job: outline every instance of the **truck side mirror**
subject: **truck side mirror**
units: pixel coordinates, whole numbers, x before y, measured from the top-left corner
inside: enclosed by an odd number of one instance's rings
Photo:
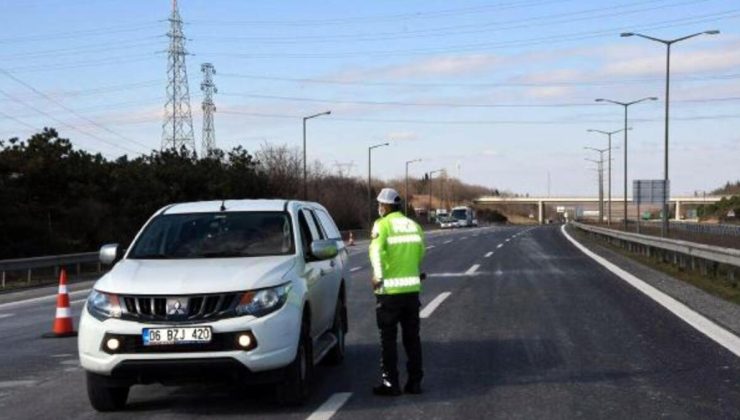
[[[108,265],[115,263],[119,258],[120,260],[119,249],[118,244],[106,244],[101,247],[99,253],[99,259],[101,263]]]

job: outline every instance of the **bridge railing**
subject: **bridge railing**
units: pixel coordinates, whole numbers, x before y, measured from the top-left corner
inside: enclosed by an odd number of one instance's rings
[[[96,271],[101,273],[102,267],[99,261],[99,252],[87,252],[82,253],[15,259],[0,260],[0,288],[5,289],[7,281],[11,275],[15,276],[22,275],[25,279],[25,285],[27,286],[32,284],[34,272],[39,273],[49,274],[53,272],[55,278],[61,268],[71,268],[78,274],[82,273],[83,266],[88,266],[94,263]]]
[[[704,275],[716,277],[725,272],[730,281],[735,281],[736,272],[740,269],[740,249],[728,248],[685,241],[645,235],[593,226],[576,222],[570,222],[573,226],[588,234],[632,252],[667,263],[671,263],[683,270],[699,270]]]

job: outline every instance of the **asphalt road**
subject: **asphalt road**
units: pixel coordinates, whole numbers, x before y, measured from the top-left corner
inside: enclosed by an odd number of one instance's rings
[[[354,247],[350,260],[354,278],[348,288],[350,330],[345,363],[338,367],[318,367],[312,400],[303,408],[289,409],[274,405],[263,390],[210,386],[165,387],[157,385],[132,387],[127,412],[99,415],[88,405],[83,374],[77,362],[75,339],[40,339],[41,334],[50,330],[54,309],[52,300],[0,305],[0,417],[9,419],[52,418],[197,418],[202,416],[305,419],[327,401],[346,401],[333,416],[337,419],[560,418],[740,418],[740,359],[699,332],[575,249],[555,226],[478,228],[431,234],[424,270],[429,274],[422,295],[423,314],[422,329],[426,375],[423,395],[386,398],[370,395],[378,373],[379,347],[365,246]],[[79,315],[84,295],[72,297],[74,314]]]

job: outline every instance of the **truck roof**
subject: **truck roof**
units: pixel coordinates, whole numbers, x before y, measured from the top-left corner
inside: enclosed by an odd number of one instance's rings
[[[174,204],[164,210],[161,214],[207,213],[220,211],[222,202],[227,211],[284,211],[288,200],[280,199],[241,199],[239,200],[217,200],[180,203]]]

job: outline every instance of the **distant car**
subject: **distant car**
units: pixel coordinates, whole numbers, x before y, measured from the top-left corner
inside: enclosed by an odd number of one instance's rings
[[[457,227],[457,220],[451,217],[444,217],[439,219],[439,224],[441,229],[447,229]]]
[[[340,364],[344,358],[347,323],[345,285],[349,280],[346,249],[335,224],[325,208],[316,203],[280,200],[227,200],[177,204],[160,209],[143,227],[128,250],[109,272],[96,282],[81,316],[78,343],[80,362],[87,375],[87,392],[92,406],[99,411],[112,411],[124,408],[131,385],[158,382],[167,384],[208,379],[244,383],[276,383],[280,401],[298,405],[308,398],[314,364],[323,359],[332,364]],[[101,262],[112,263],[119,259],[117,245],[105,245],[100,252]]]

